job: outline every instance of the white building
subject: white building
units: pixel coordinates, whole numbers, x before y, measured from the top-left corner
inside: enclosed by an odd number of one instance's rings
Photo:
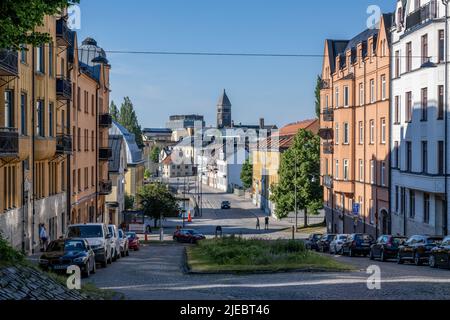
[[[448,233],[448,216],[445,199],[449,193],[445,179],[446,166],[445,159],[446,131],[445,89],[446,82],[445,63],[445,8],[441,0],[398,0],[391,37],[392,45],[392,80],[391,117],[392,121],[391,142],[392,186],[391,191],[392,233],[410,236],[414,234],[435,234],[442,235]]]

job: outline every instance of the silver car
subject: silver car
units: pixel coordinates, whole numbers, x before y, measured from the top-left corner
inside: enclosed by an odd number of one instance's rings
[[[343,250],[342,246],[346,241],[349,235],[347,234],[338,234],[335,238],[330,244],[330,248],[329,253],[332,254],[341,254],[343,253],[342,249]]]
[[[119,235],[120,251],[122,257],[129,256],[129,249],[128,238],[124,231],[121,229],[119,229],[118,232]]]
[[[108,229],[111,236],[111,246],[113,250],[113,256],[112,254],[113,261],[115,261],[121,257],[120,252],[120,243],[119,239],[118,228],[114,225],[108,225]]]

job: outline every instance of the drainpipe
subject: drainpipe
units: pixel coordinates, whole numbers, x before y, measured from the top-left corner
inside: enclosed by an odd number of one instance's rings
[[[31,195],[32,203],[32,219],[31,242],[31,253],[34,254],[35,252],[35,213],[36,215],[35,208],[35,180],[36,182],[35,164],[35,107],[36,102],[35,97],[35,55],[35,48],[36,47],[32,46],[32,104],[31,108],[32,130],[32,159],[30,162],[32,173],[32,185],[31,187],[32,191]]]
[[[448,152],[448,0],[442,0],[445,7],[445,83],[444,81],[445,95],[445,158],[444,156],[445,164],[445,202],[443,220],[443,234],[448,236],[448,174],[448,156],[447,158]]]
[[[98,85],[97,84],[96,95],[96,100],[95,104],[96,106],[95,110],[96,126],[96,137],[95,141],[96,145],[96,153],[97,151],[96,159],[95,164],[96,162],[95,168],[96,174],[95,195],[95,218],[97,221],[98,213],[98,195],[99,189],[98,191],[99,181],[99,172],[98,174],[99,168],[99,164],[98,166],[99,160],[99,140],[98,111],[98,104],[99,94],[98,94],[100,86]],[[102,218],[102,222],[104,222],[103,217]]]

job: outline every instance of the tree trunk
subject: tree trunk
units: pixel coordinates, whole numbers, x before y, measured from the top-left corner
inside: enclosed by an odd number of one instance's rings
[[[157,221],[158,221],[155,217],[154,220],[154,227],[156,230],[157,226]]]
[[[304,210],[304,228],[308,227],[308,219],[307,214],[308,212],[306,207]]]

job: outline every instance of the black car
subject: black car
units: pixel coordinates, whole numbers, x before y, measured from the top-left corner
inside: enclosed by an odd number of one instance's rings
[[[446,268],[450,268],[450,237],[446,237],[441,244],[433,248],[430,253],[429,260],[429,266],[433,268],[441,267]]]
[[[226,208],[226,210],[231,209],[231,205],[229,201],[223,201],[221,204],[221,209],[225,210]]]
[[[322,236],[322,238],[317,241],[317,251],[324,252],[328,252],[330,247],[330,243],[335,239],[336,235],[337,234],[326,234]]]
[[[431,251],[433,248],[440,245],[444,237],[438,236],[420,235],[416,235],[411,237],[406,241],[404,245],[400,246],[398,254],[397,259],[398,264],[402,264],[406,261],[413,261],[417,266],[421,265],[425,262],[428,262]]]
[[[40,256],[39,263],[40,267],[46,270],[57,272],[66,272],[68,267],[74,265],[79,266],[84,276],[88,277],[92,273],[96,272],[95,254],[85,239],[74,238],[72,239],[64,239],[52,241],[47,248],[46,252]]]
[[[191,243],[193,244],[198,242],[199,241],[204,240],[207,238],[202,234],[200,233],[195,230],[187,229],[178,229],[180,230],[176,230],[173,236],[173,239],[178,242],[182,242]]]
[[[318,247],[317,242],[322,238],[323,234],[322,234],[314,233],[316,234],[311,234],[308,239],[307,241],[306,239],[305,245],[306,249],[311,250],[318,250]]]
[[[397,258],[398,253],[400,245],[402,245],[408,238],[404,237],[389,235],[381,235],[378,239],[371,247],[370,253],[369,255],[371,260],[378,259],[384,262],[389,259],[393,259]]]
[[[348,256],[352,257],[358,254],[366,256],[370,254],[372,243],[373,245],[374,240],[372,236],[368,234],[351,234],[342,246],[342,251],[343,255],[349,254]]]

